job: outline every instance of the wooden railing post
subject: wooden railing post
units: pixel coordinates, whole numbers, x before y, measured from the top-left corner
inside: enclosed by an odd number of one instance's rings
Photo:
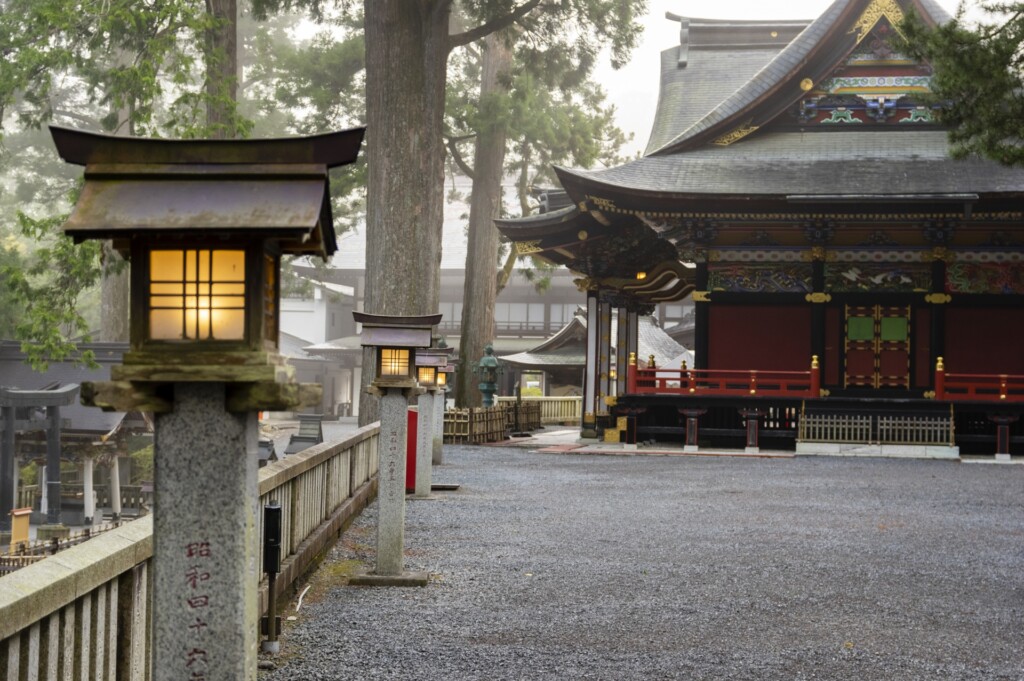
[[[820,397],[821,384],[819,360],[817,355],[812,355],[812,359],[810,371],[810,397],[815,398]]]
[[[750,387],[749,391],[750,395],[756,395],[757,391],[757,370],[750,370]]]
[[[945,399],[945,377],[944,366],[942,357],[938,357],[937,359],[935,371],[935,397],[937,400],[941,400]]]
[[[627,394],[636,394],[637,390],[637,373],[636,352],[630,352],[628,361],[627,372]]]

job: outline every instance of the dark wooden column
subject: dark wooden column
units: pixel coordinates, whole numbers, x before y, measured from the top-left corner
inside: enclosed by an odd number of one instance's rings
[[[937,358],[945,356],[945,328],[946,318],[945,311],[947,307],[943,304],[933,304],[930,308],[931,313],[930,326],[930,332],[929,373],[934,374]],[[946,269],[946,263],[938,258],[932,261],[932,284],[931,288],[933,293],[944,293],[945,289]]]
[[[826,311],[824,302],[819,302],[812,300],[811,319],[811,347],[812,355],[817,355],[820,363],[824,363],[825,359],[826,333],[825,327],[826,321]],[[824,261],[816,259],[812,263],[812,292],[817,293],[825,293],[825,265]]]
[[[695,343],[694,356],[695,368],[704,369],[708,368],[710,334],[709,336],[709,320],[708,263],[705,261],[696,263],[696,289],[693,294],[695,313]]]

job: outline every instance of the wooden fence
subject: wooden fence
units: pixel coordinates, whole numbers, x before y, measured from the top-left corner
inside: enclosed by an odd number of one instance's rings
[[[951,410],[949,415],[899,414],[890,415],[874,414],[804,413],[800,416],[798,442],[855,444],[930,445],[954,446],[954,416]]]
[[[568,396],[564,397],[522,397],[523,404],[540,405],[540,425],[566,424],[571,425],[578,425],[582,418],[582,396]],[[499,396],[495,398],[498,404],[514,403],[517,398],[510,396]]]
[[[60,560],[44,560],[0,578],[0,679],[65,679],[144,680],[152,678],[151,558],[153,547],[151,514],[60,553]],[[355,431],[342,440],[317,445],[259,470],[260,508],[272,498],[282,505],[282,566],[276,585],[282,594],[314,564],[316,557],[334,541],[347,521],[375,496],[378,453],[379,423]],[[260,589],[260,611],[265,613],[267,590],[265,582]],[[257,536],[262,537],[262,509]]]
[[[509,426],[505,407],[501,406],[486,408],[449,409],[445,411],[444,420],[443,441],[447,443],[460,444],[479,444],[507,439]]]

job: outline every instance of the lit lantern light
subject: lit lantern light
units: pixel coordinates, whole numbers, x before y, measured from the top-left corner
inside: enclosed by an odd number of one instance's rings
[[[442,388],[447,388],[448,379],[449,367],[447,366],[437,371],[436,382],[437,387]]]
[[[440,378],[444,369],[447,365],[450,348],[431,347],[426,349],[419,349],[416,353],[416,361],[418,372],[418,381],[421,386],[428,388],[443,387]]]
[[[432,366],[417,366],[417,381],[421,387],[435,387],[437,384],[437,368]]]
[[[441,314],[417,316],[389,316],[353,311],[353,319],[363,327],[359,339],[362,346],[376,348],[376,378],[372,384],[378,389],[394,388],[405,389],[416,388],[419,374],[417,370],[419,353],[412,354],[418,348],[428,348],[431,343],[432,330],[441,319]]]

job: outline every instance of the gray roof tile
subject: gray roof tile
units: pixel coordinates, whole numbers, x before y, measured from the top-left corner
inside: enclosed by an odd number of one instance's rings
[[[982,159],[953,160],[949,157],[946,133],[940,130],[916,131],[859,130],[835,132],[770,132],[750,137],[728,146],[711,146],[672,155],[645,157],[619,167],[595,171],[561,171],[596,182],[643,191],[679,193],[779,195],[813,193],[817,194],[864,193],[880,194],[973,192],[992,193],[1024,191],[1024,169],[1007,167]]]

